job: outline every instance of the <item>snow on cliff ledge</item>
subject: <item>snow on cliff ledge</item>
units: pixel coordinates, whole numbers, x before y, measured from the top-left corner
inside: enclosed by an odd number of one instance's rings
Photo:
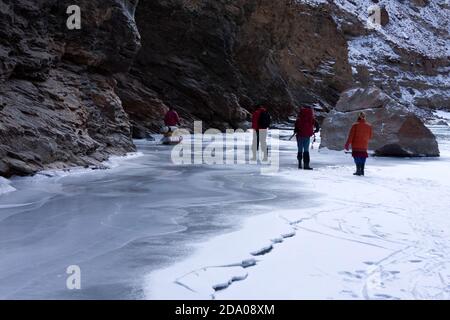
[[[450,4],[450,0],[379,0],[378,4],[371,0],[297,0],[297,2],[315,6],[325,5],[331,7],[334,20],[340,28],[349,23],[355,28],[359,28],[354,23],[359,22],[367,32],[357,31],[351,35],[347,35],[349,54],[349,62],[352,66],[354,76],[360,81],[359,68],[366,69],[370,76],[370,82],[380,87],[400,103],[406,106],[413,106],[426,109],[450,109],[450,103]],[[384,26],[369,29],[368,23],[369,9],[375,5],[385,8],[389,16],[389,22]]]
[[[395,44],[404,49],[422,54],[431,58],[442,58],[450,56],[450,41],[449,37],[450,29],[449,19],[450,15],[450,3],[446,0],[432,0],[426,5],[422,7],[416,5],[411,1],[381,0],[378,5],[384,6],[389,14],[390,23],[384,27],[377,30],[386,40]],[[333,2],[346,11],[350,12],[364,22],[368,20],[368,8],[376,3],[370,0],[348,1],[350,0],[337,0]]]

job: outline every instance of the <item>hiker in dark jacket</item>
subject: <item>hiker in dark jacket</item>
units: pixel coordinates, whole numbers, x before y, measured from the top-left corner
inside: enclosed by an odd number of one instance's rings
[[[310,155],[309,150],[311,142],[311,138],[315,133],[319,131],[318,123],[315,119],[314,112],[312,108],[308,107],[302,107],[299,112],[295,125],[294,132],[296,134],[298,149],[297,157],[298,161],[298,168],[302,170],[302,160],[304,164],[303,169],[306,170],[314,170],[310,166]]]
[[[261,106],[253,113],[252,118],[253,139],[252,148],[252,152],[253,156],[251,160],[256,162],[257,158],[257,151],[260,150],[259,147],[260,146],[263,153],[263,161],[267,161],[268,157],[267,138],[267,132],[269,127],[271,123],[271,119],[270,115],[267,110],[264,106]]]

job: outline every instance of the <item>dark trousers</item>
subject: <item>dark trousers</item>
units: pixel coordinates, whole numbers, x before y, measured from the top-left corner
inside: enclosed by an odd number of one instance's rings
[[[366,162],[366,158],[364,157],[354,157],[354,161],[357,166],[364,166]]]

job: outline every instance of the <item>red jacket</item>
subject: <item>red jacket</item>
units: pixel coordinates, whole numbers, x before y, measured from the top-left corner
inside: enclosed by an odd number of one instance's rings
[[[347,148],[351,144],[353,151],[361,151],[363,152],[368,150],[369,142],[373,135],[372,126],[364,120],[358,120],[358,122],[353,125],[350,131],[346,145]]]
[[[166,114],[164,120],[165,125],[168,126],[177,126],[179,122],[179,117],[176,111],[172,110],[169,110]]]
[[[312,109],[313,108],[302,108],[299,113],[295,124],[295,131],[297,135],[298,138],[306,138],[310,137],[314,135],[314,130],[315,120],[314,113]]]
[[[262,108],[258,108],[253,114],[252,117],[252,129],[257,130],[259,130],[259,122],[260,114],[266,109]]]

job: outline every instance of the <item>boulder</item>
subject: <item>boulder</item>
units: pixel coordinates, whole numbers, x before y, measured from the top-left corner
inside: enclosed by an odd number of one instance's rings
[[[374,135],[369,147],[378,156],[393,156],[400,157],[423,156],[439,156],[439,151],[438,144],[434,135],[416,115],[406,110],[406,108],[399,105],[377,87],[368,87],[366,88],[356,88],[348,90],[343,93],[334,110],[328,114],[323,123],[322,128],[322,135],[321,148],[327,148],[333,150],[343,150],[349,130],[362,110],[366,113],[368,122],[372,124]]]

